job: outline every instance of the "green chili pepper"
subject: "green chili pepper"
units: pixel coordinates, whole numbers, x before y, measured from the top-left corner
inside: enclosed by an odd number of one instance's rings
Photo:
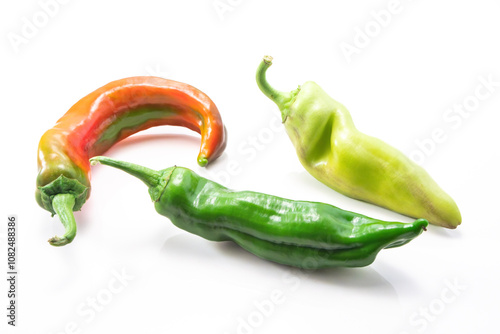
[[[257,84],[262,92],[279,106],[282,116],[282,121],[299,157],[301,163],[310,174],[323,183],[337,191],[350,197],[378,205],[411,217],[428,219],[429,223],[455,229],[461,222],[461,214],[454,200],[438,186],[426,171],[395,148],[376,138],[363,134],[357,130],[347,109],[328,95],[315,83],[309,81],[290,93],[280,92],[271,87],[266,79],[266,72],[272,63],[272,57],[266,56],[259,65],[256,75]]]
[[[322,203],[291,200],[249,191],[236,192],[200,176],[187,168],[171,167],[158,172],[141,166],[104,157],[95,157],[90,159],[93,165],[99,162],[122,170],[142,180],[149,188],[149,192],[158,213],[170,219],[177,227],[212,241],[233,241],[248,251],[264,259],[291,266],[313,269],[338,266],[351,267],[366,266],[373,262],[378,252],[382,249],[400,246],[407,243],[419,235],[429,223],[424,219],[418,219],[412,223],[388,222],[374,219]]]

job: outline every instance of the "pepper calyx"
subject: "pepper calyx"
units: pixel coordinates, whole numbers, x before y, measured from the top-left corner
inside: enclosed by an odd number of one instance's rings
[[[63,175],[61,175],[48,184],[44,186],[39,186],[38,189],[40,193],[40,199],[42,204],[44,208],[50,212],[54,216],[56,212],[53,206],[53,201],[55,196],[61,194],[68,194],[73,196],[75,200],[73,211],[79,211],[85,202],[89,191],[90,187],[84,185],[76,179],[70,178]]]

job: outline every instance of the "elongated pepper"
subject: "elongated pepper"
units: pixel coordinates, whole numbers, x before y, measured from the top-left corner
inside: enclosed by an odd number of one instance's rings
[[[76,223],[72,212],[81,209],[90,194],[90,169],[89,158],[106,152],[112,145],[133,134],[151,127],[163,125],[172,125],[186,127],[201,134],[201,145],[197,160],[199,165],[203,166],[220,156],[225,148],[227,135],[218,110],[210,98],[198,89],[187,84],[156,77],[141,76],[122,79],[110,83],[94,91],[77,102],[56,124],[41,137],[38,150],[38,169],[36,198],[39,205],[53,214],[58,215],[66,230],[64,236],[50,238],[49,242],[55,246],[61,246],[71,242],[76,234]]]
[[[173,224],[182,229],[212,241],[233,241],[246,250],[264,259],[291,266],[312,269],[341,266],[346,267],[359,267],[371,264],[380,250],[404,245],[419,235],[429,223],[424,219],[419,219],[411,223],[387,222],[367,217],[353,212],[345,211],[328,204],[303,201],[295,201],[265,194],[248,191],[233,191],[219,184],[202,177],[187,168],[174,166],[157,172],[145,167],[104,157],[92,157],[92,164],[102,163],[122,170],[142,180],[149,188],[149,193],[158,213],[170,219]]]
[[[425,218],[432,224],[455,229],[461,222],[461,214],[455,202],[432,178],[425,170],[407,157],[400,151],[379,139],[367,135],[357,130],[349,112],[343,105],[332,98],[315,83],[310,81],[291,92],[282,92],[275,89],[267,82],[266,75],[267,70],[272,64],[272,57],[265,56],[257,69],[256,78],[260,90],[269,98],[278,105],[286,131],[296,149],[300,162],[310,174],[323,183],[335,190],[350,197],[378,205],[414,218]]]

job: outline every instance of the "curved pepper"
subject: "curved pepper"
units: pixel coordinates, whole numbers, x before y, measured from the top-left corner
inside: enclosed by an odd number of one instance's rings
[[[102,163],[122,170],[142,180],[149,188],[149,192],[158,213],[170,219],[177,227],[212,241],[233,241],[248,251],[264,259],[291,266],[312,269],[341,266],[346,267],[359,267],[371,264],[380,250],[404,245],[419,235],[429,223],[424,219],[418,219],[412,223],[388,222],[374,219],[322,203],[291,200],[250,191],[232,191],[221,185],[199,176],[189,169],[175,166],[159,171],[152,170],[141,166],[104,157],[95,157],[91,159],[92,164]]]
[[[90,194],[90,165],[88,160],[91,156],[102,154],[117,142],[135,133],[155,126],[166,125],[184,126],[201,134],[201,146],[197,161],[201,167],[221,155],[226,145],[226,131],[217,108],[209,97],[194,87],[183,83],[156,77],[132,77],[111,82],[79,100],[56,124],[41,137],[38,150],[38,169],[36,198],[39,205],[53,214],[58,214],[66,230],[64,237],[53,237],[48,241],[55,246],[61,246],[71,242],[76,235],[76,223],[72,212],[81,209]]]
[[[461,222],[461,214],[456,204],[450,196],[442,190],[426,171],[395,148],[376,138],[363,134],[357,130],[347,109],[329,96],[315,82],[307,82],[291,93],[277,91],[269,85],[266,79],[266,72],[272,63],[272,57],[266,56],[259,65],[256,75],[257,84],[262,92],[279,106],[282,116],[282,121],[299,157],[301,163],[310,174],[320,181],[338,192],[353,198],[372,203],[415,218],[426,218],[430,223],[450,228],[456,228]]]

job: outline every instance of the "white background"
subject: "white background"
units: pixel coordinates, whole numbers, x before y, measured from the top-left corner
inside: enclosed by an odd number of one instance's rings
[[[498,42],[500,2],[492,0],[458,1],[403,0],[382,28],[373,15],[390,7],[390,1],[165,1],[67,1],[47,16],[38,1],[1,2],[0,11],[2,53],[1,72],[2,109],[1,220],[5,222],[9,214],[19,215],[19,291],[18,328],[6,326],[6,279],[0,281],[2,327],[10,333],[342,333],[498,333],[499,293],[498,241],[500,229],[498,195],[500,185],[499,166],[500,49]],[[213,243],[178,229],[154,211],[145,186],[130,176],[105,166],[93,167],[92,196],[76,216],[79,229],[74,243],[62,248],[51,247],[45,240],[64,231],[58,219],[38,207],[34,200],[38,138],[81,97],[112,80],[135,75],[156,75],[191,84],[208,94],[218,106],[230,135],[224,156],[204,170],[196,165],[200,136],[183,128],[161,127],[134,136],[112,148],[107,155],[158,169],[176,164],[190,168],[233,189],[258,191],[295,199],[326,202],[381,219],[411,221],[408,217],[342,196],[318,182],[302,168],[279,120],[277,107],[258,90],[253,76],[262,56],[269,53],[275,59],[268,78],[277,89],[290,90],[311,79],[348,108],[359,130],[384,140],[415,158],[459,204],[464,221],[456,231],[433,227],[405,247],[382,251],[372,266],[358,269],[339,269],[305,272],[264,261],[230,243]],[[487,77],[498,83],[486,99],[474,100],[475,91]],[[466,118],[446,111],[465,102],[479,101]],[[434,145],[427,142],[437,128],[444,132],[444,139]],[[357,52],[346,58],[340,46],[358,45]],[[105,304],[94,312],[88,303],[94,298]],[[369,41],[362,41],[358,31],[371,28]],[[26,22],[38,23],[37,31],[26,34]],[[119,271],[128,276],[124,284],[114,280]],[[426,155],[416,144],[427,141]],[[2,247],[5,243],[5,223],[2,227]],[[0,260],[7,263],[4,246]],[[279,304],[271,298],[280,293]]]

